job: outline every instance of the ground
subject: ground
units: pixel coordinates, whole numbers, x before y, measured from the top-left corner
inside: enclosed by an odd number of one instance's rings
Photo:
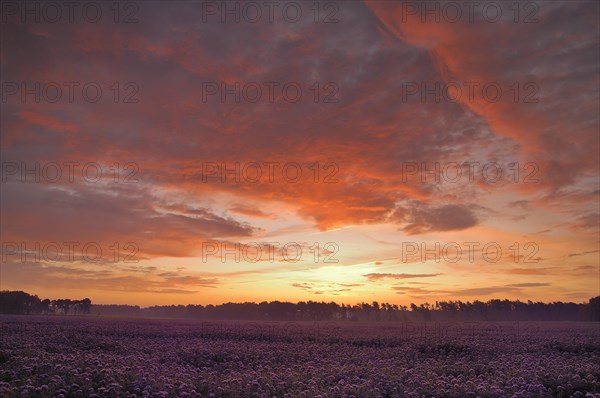
[[[600,331],[598,323],[458,322],[404,323],[400,322],[250,322],[112,318],[89,316],[0,316],[0,397],[344,397],[600,397]]]

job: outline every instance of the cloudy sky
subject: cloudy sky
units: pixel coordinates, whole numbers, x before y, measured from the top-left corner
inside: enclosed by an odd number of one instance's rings
[[[1,289],[25,290],[43,297],[90,297],[94,303],[174,304],[275,300],[322,300],[351,303],[376,300],[399,304],[496,298],[583,301],[599,293],[599,108],[599,2],[578,1],[512,2],[479,2],[476,8],[465,3],[380,1],[247,3],[231,2],[154,2],[82,3],[72,9],[32,1],[25,10],[20,2],[2,3],[1,48],[2,101],[1,106]]]

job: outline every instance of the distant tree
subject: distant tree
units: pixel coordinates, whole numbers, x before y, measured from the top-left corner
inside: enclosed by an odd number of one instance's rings
[[[22,291],[0,291],[0,313],[13,314],[30,314],[38,312],[41,302],[38,297]]]
[[[85,298],[81,301],[81,305],[82,313],[85,314],[89,314],[91,309],[91,301],[89,298]]]
[[[374,315],[374,319],[377,321],[381,320],[380,319],[380,306],[378,302],[377,301],[373,301],[372,303],[372,307]]]
[[[600,296],[596,296],[596,297],[590,299],[588,304],[589,312],[590,315],[589,320],[594,321],[600,321]]]
[[[45,299],[40,302],[39,310],[41,314],[48,314],[52,313],[52,309],[51,311],[50,306],[51,301],[49,299]]]

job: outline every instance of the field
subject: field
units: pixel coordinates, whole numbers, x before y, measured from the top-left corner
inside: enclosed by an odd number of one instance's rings
[[[489,322],[454,323],[264,322],[214,322],[63,316],[1,316],[0,351],[0,397],[335,397],[600,397],[600,344],[598,323],[541,323]]]

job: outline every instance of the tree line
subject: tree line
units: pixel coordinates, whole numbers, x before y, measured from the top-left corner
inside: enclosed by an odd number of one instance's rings
[[[0,291],[0,313],[9,314],[20,314],[24,315],[39,314],[47,315],[50,314],[74,315],[81,314],[90,314],[92,304],[90,298],[85,298],[81,300],[63,299],[49,300],[51,299],[41,299],[36,295],[32,295],[22,291]]]
[[[408,306],[376,302],[351,305],[311,301],[294,303],[277,301],[261,302],[228,303],[217,305],[175,305],[143,307],[128,305],[92,305],[88,298],[81,300],[43,300],[23,292],[1,291],[0,296],[0,312],[15,314],[83,314],[121,316],[197,319],[208,320],[270,320],[287,321],[296,320],[313,321],[318,320],[363,321],[465,321],[470,320],[487,321],[535,321],[539,320],[566,321],[600,321],[600,296],[594,297],[586,303],[560,302],[528,302],[495,299],[484,302],[478,300],[472,301],[437,301],[433,304],[426,303],[419,305],[412,304]]]
[[[438,301],[433,304],[426,303],[419,305],[411,304],[407,306],[376,302],[351,305],[312,301],[295,303],[278,301],[264,302],[227,303],[219,305],[183,305],[155,306],[144,308],[128,305],[93,305],[92,314],[107,315],[218,320],[302,320],[306,321],[323,320],[364,321],[405,321],[480,320],[499,321],[504,320],[519,321],[549,320],[562,321],[600,321],[600,296],[590,299],[588,303],[556,302],[547,303],[527,301],[527,302],[494,299],[484,302],[477,300],[472,302],[454,301]]]

